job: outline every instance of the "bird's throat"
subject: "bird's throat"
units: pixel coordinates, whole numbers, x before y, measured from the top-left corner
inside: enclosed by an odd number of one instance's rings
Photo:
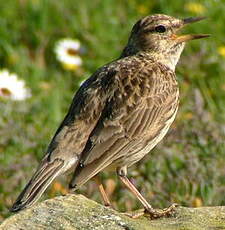
[[[184,48],[185,44],[186,43],[181,43],[176,46],[177,47],[173,47],[170,49],[165,50],[167,51],[159,52],[154,52],[150,51],[149,53],[155,61],[159,62],[168,67],[172,70],[175,71],[175,68],[180,58],[180,56]]]

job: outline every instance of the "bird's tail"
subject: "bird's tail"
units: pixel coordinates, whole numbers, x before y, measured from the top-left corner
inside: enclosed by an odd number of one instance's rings
[[[56,159],[52,162],[48,162],[46,158],[45,158],[29,182],[19,196],[15,202],[10,210],[12,212],[16,212],[21,210],[30,206],[39,199],[39,198],[46,189],[51,182],[60,174],[62,173],[64,164],[62,160],[58,159]]]

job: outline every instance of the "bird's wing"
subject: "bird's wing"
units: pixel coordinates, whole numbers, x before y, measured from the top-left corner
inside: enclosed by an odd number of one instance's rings
[[[126,155],[132,149],[139,148],[143,148],[150,137],[154,138],[157,133],[163,128],[163,122],[172,116],[171,111],[174,111],[173,106],[176,107],[178,105],[173,103],[178,98],[177,86],[174,73],[168,69],[168,70],[152,65],[145,64],[139,65],[134,63],[130,63],[120,67],[117,77],[117,81],[116,88],[112,97],[107,101],[102,113],[96,125],[88,139],[85,148],[82,153],[77,167],[70,185],[72,187],[81,185],[102,170]]]
[[[49,161],[56,158],[64,159],[77,158],[84,148],[90,134],[96,125],[100,117],[105,106],[106,101],[109,96],[107,85],[103,82],[107,80],[109,84],[113,79],[114,75],[116,75],[116,71],[105,66],[101,68],[90,78],[84,82],[78,91],[75,95],[71,105],[68,112],[55,134],[49,146],[46,154]]]

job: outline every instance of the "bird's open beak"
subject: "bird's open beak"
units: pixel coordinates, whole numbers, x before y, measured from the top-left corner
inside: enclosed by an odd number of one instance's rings
[[[178,43],[185,42],[191,40],[203,38],[209,37],[211,35],[207,34],[193,34],[183,35],[179,35],[173,34],[172,37],[172,39],[176,40]],[[206,18],[207,17],[190,17],[188,18],[183,19],[180,21],[182,21],[180,29],[181,28],[182,28],[187,25],[191,23],[197,22],[202,20]]]

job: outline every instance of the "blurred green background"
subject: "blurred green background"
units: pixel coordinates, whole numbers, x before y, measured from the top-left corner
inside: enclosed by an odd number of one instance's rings
[[[176,71],[181,90],[181,102],[177,118],[165,139],[146,157],[129,170],[129,174],[133,181],[154,207],[165,207],[173,201],[186,206],[225,205],[225,153],[224,148],[225,116],[224,112],[225,104],[225,31],[224,27],[225,17],[225,5],[223,0],[182,1],[150,0],[91,0],[74,1],[70,0],[57,1],[53,0],[8,0],[0,2],[0,69],[5,68],[12,72],[17,74],[19,78],[24,80],[32,93],[32,97],[23,101],[14,101],[0,98],[0,221],[9,215],[8,209],[31,176],[45,151],[49,142],[60,122],[66,113],[74,93],[79,86],[80,82],[89,76],[100,66],[118,57],[126,42],[132,26],[139,18],[149,14],[162,13],[182,18],[199,15],[208,16],[207,20],[189,26],[184,31],[194,33],[209,33],[213,36],[208,39],[192,41],[186,47]],[[71,38],[78,39],[86,51],[81,55],[83,62],[82,67],[75,71],[65,70],[56,59],[54,48],[56,42],[63,38]],[[103,174],[103,179],[115,207],[121,211],[135,209],[141,207],[135,198],[119,184],[114,174]],[[55,181],[46,192],[43,199],[66,193],[69,177],[65,176]],[[80,192],[92,199],[101,201],[95,185],[92,180],[84,186]]]

